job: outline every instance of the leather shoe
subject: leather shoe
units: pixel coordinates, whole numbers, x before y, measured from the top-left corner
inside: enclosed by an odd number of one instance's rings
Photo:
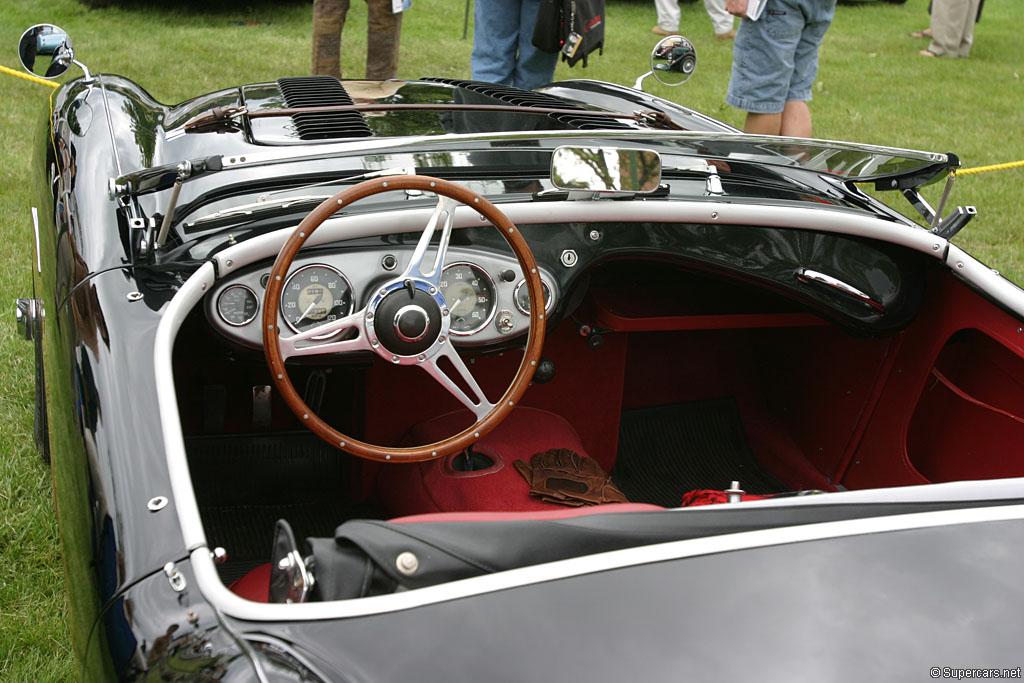
[[[663,36],[667,36],[676,35],[676,32],[668,31],[664,29],[657,25],[650,29],[652,33]]]
[[[727,31],[727,32],[715,35],[716,39],[721,40],[731,40],[735,38],[737,34],[735,29]]]

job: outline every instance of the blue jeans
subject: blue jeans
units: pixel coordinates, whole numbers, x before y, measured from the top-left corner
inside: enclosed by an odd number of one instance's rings
[[[552,81],[559,53],[552,54],[536,50],[531,41],[541,0],[475,0],[474,15],[474,44],[471,57],[472,79],[508,85],[528,90],[532,90]]]

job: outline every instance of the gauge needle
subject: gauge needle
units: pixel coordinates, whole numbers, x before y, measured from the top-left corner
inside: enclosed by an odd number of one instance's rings
[[[465,298],[459,297],[461,298],[456,299],[454,303],[449,306],[450,310],[454,310],[458,308],[458,307],[464,299]]]
[[[310,303],[300,317],[300,318],[295,321],[296,325],[304,319],[305,319],[309,312],[319,303],[322,295],[317,297],[314,301]]]

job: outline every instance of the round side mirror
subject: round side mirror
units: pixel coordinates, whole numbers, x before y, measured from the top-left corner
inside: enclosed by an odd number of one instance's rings
[[[697,62],[697,54],[696,50],[690,41],[680,35],[673,35],[662,39],[653,49],[651,57],[651,70],[656,79],[663,84],[671,86],[679,85],[687,81],[695,73]]]
[[[73,62],[74,53],[71,39],[65,31],[52,24],[38,24],[23,32],[19,45],[19,55],[23,66],[27,71],[40,77],[52,79],[64,74]]]

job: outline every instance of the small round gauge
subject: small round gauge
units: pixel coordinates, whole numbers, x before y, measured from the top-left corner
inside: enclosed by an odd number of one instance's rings
[[[451,318],[450,333],[457,335],[470,335],[485,327],[495,315],[495,290],[493,282],[486,272],[477,266],[469,263],[457,263],[448,266],[443,270],[440,281],[440,289],[449,307]]]
[[[526,315],[530,315],[531,307],[528,289],[526,286],[526,280],[524,279],[517,284],[514,293],[514,302],[518,310]],[[541,283],[544,300],[544,306],[545,312],[550,308],[550,291],[548,286],[542,279]]]
[[[298,269],[290,275],[284,286],[281,297],[281,312],[285,321],[292,330],[301,332],[337,319],[349,314],[352,303],[352,291],[349,283],[341,272],[331,267],[323,265],[311,265]]]
[[[254,292],[246,286],[240,285],[233,285],[222,291],[217,300],[217,312],[226,323],[233,326],[243,326],[249,323],[256,317],[259,307],[259,301]]]

